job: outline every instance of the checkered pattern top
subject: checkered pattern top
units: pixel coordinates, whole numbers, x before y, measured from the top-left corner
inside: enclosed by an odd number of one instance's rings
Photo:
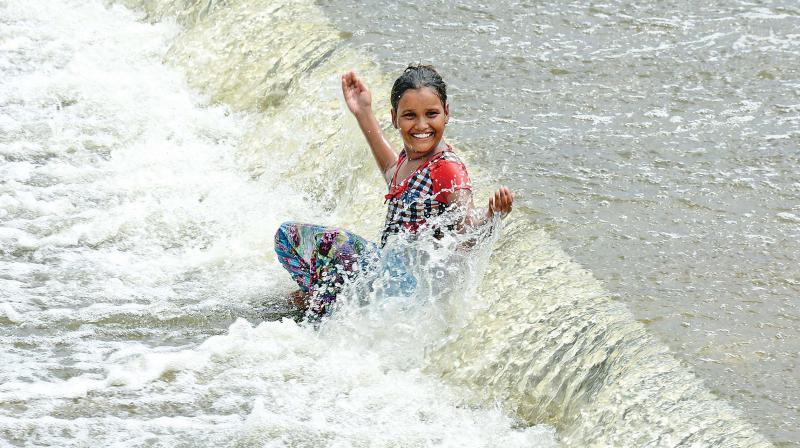
[[[438,154],[421,166],[403,182],[397,184],[397,175],[401,164],[406,158],[405,151],[401,152],[393,178],[389,183],[389,192],[385,197],[388,208],[383,232],[381,238],[381,247],[385,246],[390,235],[398,233],[402,230],[415,232],[430,218],[443,214],[447,208],[445,200],[446,193],[461,189],[471,189],[466,169],[462,161],[453,152],[449,145],[447,149]],[[441,229],[435,229],[437,233],[441,234]]]

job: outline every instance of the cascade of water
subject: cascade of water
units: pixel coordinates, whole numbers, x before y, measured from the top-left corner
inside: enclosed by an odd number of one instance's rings
[[[517,210],[476,292],[425,308],[367,308],[367,312],[343,312],[318,332],[288,320],[252,325],[234,316],[258,317],[252,310],[267,296],[273,308],[291,285],[269,255],[271,234],[281,220],[296,219],[347,226],[365,235],[376,235],[381,221],[382,186],[358,132],[339,100],[338,73],[355,67],[374,88],[377,110],[386,110],[387,76],[352,49],[310,1],[165,2],[124,0],[123,4],[143,10],[153,26],[135,22],[133,12],[81,2],[55,8],[9,1],[2,14],[28,36],[17,42],[18,72],[5,81],[3,103],[12,119],[3,121],[3,211],[4,333],[12,339],[4,370],[0,398],[2,436],[16,442],[32,435],[43,443],[89,435],[108,442],[140,432],[133,441],[168,445],[190,434],[207,444],[236,440],[242,443],[281,442],[290,445],[423,445],[434,440],[449,446],[522,446],[555,444],[553,434],[542,423],[553,425],[570,445],[664,445],[767,446],[767,442],[703,387],[635,322],[622,304],[609,299],[593,276],[572,262],[542,231],[531,227],[526,210]],[[105,36],[116,36],[119,42],[97,43],[91,31],[73,34],[86,17],[96,20]],[[157,63],[162,54],[205,99],[190,93],[178,72]],[[160,24],[175,19],[184,27]]]

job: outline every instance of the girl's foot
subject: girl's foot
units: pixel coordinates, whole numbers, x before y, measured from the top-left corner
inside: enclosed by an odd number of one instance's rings
[[[304,312],[308,307],[309,300],[310,294],[301,290],[296,290],[289,295],[288,300],[288,305],[293,306]]]

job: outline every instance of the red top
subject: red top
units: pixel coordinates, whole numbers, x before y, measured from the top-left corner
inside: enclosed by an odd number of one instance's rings
[[[389,184],[390,192],[385,196],[387,200],[397,196],[408,188],[408,181],[430,165],[428,176],[432,182],[432,192],[436,201],[445,203],[447,194],[459,189],[471,190],[472,188],[465,165],[452,153],[452,147],[448,144],[446,149],[424,163],[399,184],[397,182],[397,177],[401,164],[408,157],[404,149],[400,154],[397,162],[395,172]]]
[[[433,188],[436,200],[440,202],[446,202],[446,198],[447,194],[459,189],[465,189],[470,190],[472,189],[466,168],[463,163],[445,159],[441,159],[431,166],[430,176],[433,182]]]
[[[382,247],[386,242],[388,235],[399,232],[403,228],[409,231],[414,232],[431,217],[440,215],[446,211],[447,207],[446,199],[448,194],[459,189],[472,189],[465,166],[448,145],[447,149],[435,155],[423,164],[401,182],[397,184],[397,176],[401,164],[406,158],[405,151],[401,152],[398,159],[396,170],[389,184],[389,193],[385,196],[388,206],[386,221],[382,237]]]

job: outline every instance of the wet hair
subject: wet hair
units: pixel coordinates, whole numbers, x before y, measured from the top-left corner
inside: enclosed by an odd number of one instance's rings
[[[410,89],[419,89],[423,87],[429,87],[435,92],[442,102],[443,106],[447,104],[447,100],[446,85],[439,73],[430,65],[412,64],[407,67],[401,76],[397,78],[393,85],[390,98],[392,109],[397,110],[400,99],[405,92]]]

